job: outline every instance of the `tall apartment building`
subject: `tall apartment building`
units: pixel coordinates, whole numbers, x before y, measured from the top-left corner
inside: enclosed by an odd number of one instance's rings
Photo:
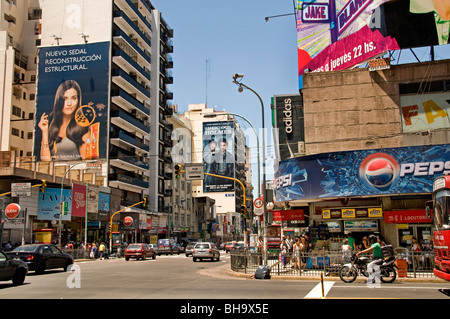
[[[222,146],[226,146],[227,151],[231,153],[232,158],[226,162],[233,165],[232,174],[227,176],[236,178],[246,186],[251,184],[250,174],[247,173],[250,169],[248,149],[245,145],[246,139],[244,132],[232,115],[225,115],[221,112],[216,112],[213,108],[209,108],[204,104],[192,104],[181,117],[190,121],[193,135],[192,150],[192,163],[203,163],[208,172],[208,157],[211,150],[211,141],[215,146],[214,154],[220,153]],[[207,197],[215,200],[214,218],[219,226],[216,236],[224,240],[242,238],[243,232],[247,228],[240,216],[240,210],[244,194],[242,187],[239,183],[222,179],[204,177],[205,181],[192,181],[192,189],[194,198]],[[250,211],[252,201],[251,190],[246,187],[247,210]],[[215,173],[223,176],[226,173]],[[227,145],[223,144],[225,137]]]
[[[1,5],[0,40],[0,95],[3,107],[0,113],[1,128],[0,151],[16,151],[14,156],[28,156],[33,170],[50,175],[48,183],[61,184],[61,177],[93,184],[111,190],[119,190],[117,202],[111,202],[111,213],[138,201],[144,197],[148,198],[148,211],[137,210],[140,222],[153,218],[152,227],[167,227],[167,215],[164,209],[164,159],[165,149],[171,146],[171,130],[166,118],[173,113],[170,103],[173,96],[168,87],[173,81],[172,73],[173,31],[163,18],[160,12],[147,0],[102,0],[90,1],[72,0],[68,1],[52,0],[0,0]],[[87,75],[78,80],[83,92],[83,104],[87,104],[87,109],[95,110],[93,122],[98,122],[97,131],[90,129],[90,155],[80,159],[98,159],[102,162],[101,169],[89,170],[82,166],[71,166],[81,160],[66,161],[54,160],[45,163],[42,151],[46,144],[38,124],[43,115],[51,113],[51,105],[46,110],[42,108],[47,87],[51,81],[64,81],[78,76],[77,71],[86,69]],[[92,103],[89,99],[103,89],[105,103]],[[102,72],[88,70],[100,60],[104,63]],[[99,77],[103,77],[106,84],[100,84]],[[57,85],[51,93],[54,100]],[[108,225],[105,219],[101,227]],[[101,152],[95,153],[94,148]]]

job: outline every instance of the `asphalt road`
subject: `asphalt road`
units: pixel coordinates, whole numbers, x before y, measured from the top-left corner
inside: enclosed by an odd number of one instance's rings
[[[43,275],[36,275],[32,272],[27,276],[24,285],[15,287],[9,282],[0,282],[0,300],[3,304],[11,302],[44,300],[77,300],[77,299],[106,301],[110,307],[124,302],[151,301],[151,306],[166,305],[166,310],[181,314],[185,311],[201,311],[194,305],[205,304],[212,304],[223,313],[226,309],[225,303],[229,301],[246,305],[246,311],[264,308],[260,305],[267,303],[273,315],[273,307],[304,304],[322,298],[320,280],[260,280],[231,276],[225,272],[229,267],[229,254],[222,253],[220,262],[203,261],[195,262],[183,255],[159,256],[154,260],[148,259],[143,261],[116,259],[76,262],[72,272],[57,270],[46,271]],[[392,284],[382,284],[377,288],[370,288],[364,283],[346,284],[340,281],[325,281],[324,290],[327,300],[358,300],[372,299],[399,300],[448,301],[449,297],[438,290],[441,289],[450,289],[450,284],[443,281],[438,283],[416,282],[396,282]],[[242,313],[240,306],[236,310]]]

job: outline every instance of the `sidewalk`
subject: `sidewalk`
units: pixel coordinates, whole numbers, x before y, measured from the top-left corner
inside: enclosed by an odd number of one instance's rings
[[[428,283],[446,283],[446,281],[439,278],[433,277],[423,277],[419,278],[407,277],[397,277],[397,278],[393,284],[405,282]],[[288,281],[295,280],[307,280],[320,281],[322,277],[315,275],[307,276],[307,274],[302,276],[290,275],[289,276],[275,275],[271,274],[271,280],[284,280]],[[230,269],[226,269],[225,273],[229,276],[244,278],[249,279],[254,279],[254,274],[236,272]],[[342,281],[338,276],[324,276],[323,279],[325,281]],[[367,280],[367,278],[362,276],[358,276],[355,282],[361,283],[365,283]]]

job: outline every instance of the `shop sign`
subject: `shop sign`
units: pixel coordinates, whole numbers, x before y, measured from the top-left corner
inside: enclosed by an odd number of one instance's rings
[[[367,209],[368,213],[368,217],[375,218],[382,218],[383,216],[383,212],[381,208],[369,208]]]
[[[17,218],[20,212],[20,208],[21,209],[19,205],[15,203],[10,203],[5,209],[5,213],[6,217],[10,219],[14,219]]]
[[[273,215],[273,221],[283,221],[289,220],[287,221],[298,220],[304,220],[304,211],[305,210],[302,209],[298,210],[278,210],[272,211]]]
[[[415,223],[432,223],[432,217],[427,219],[425,209],[421,210],[413,210],[391,211],[384,211],[384,219],[386,223],[404,224]]]
[[[331,219],[352,218],[383,218],[383,212],[382,208],[346,208],[344,209],[326,209],[322,210],[322,219]]]
[[[342,209],[342,218],[355,218],[356,216],[356,214],[355,209]]]
[[[358,231],[363,232],[378,231],[378,224],[376,220],[363,220],[359,221],[345,221],[344,223],[344,227],[346,231]]]

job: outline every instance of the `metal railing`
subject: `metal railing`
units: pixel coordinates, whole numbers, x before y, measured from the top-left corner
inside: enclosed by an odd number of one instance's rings
[[[344,260],[341,252],[337,251],[319,250],[321,251],[304,252],[299,256],[295,256],[291,253],[286,254],[286,256],[282,256],[279,252],[269,252],[267,256],[267,263],[271,268],[271,275],[286,276],[320,277],[322,273],[325,276],[339,276],[339,271],[344,263]],[[434,266],[434,256],[433,252],[426,251],[420,252],[407,251],[406,254],[396,255],[396,259],[407,260],[407,268],[406,277],[411,278],[420,278],[425,277],[434,278],[433,270]],[[262,265],[263,257],[259,252],[236,250],[231,252],[231,270],[242,273],[254,274],[259,265]]]

